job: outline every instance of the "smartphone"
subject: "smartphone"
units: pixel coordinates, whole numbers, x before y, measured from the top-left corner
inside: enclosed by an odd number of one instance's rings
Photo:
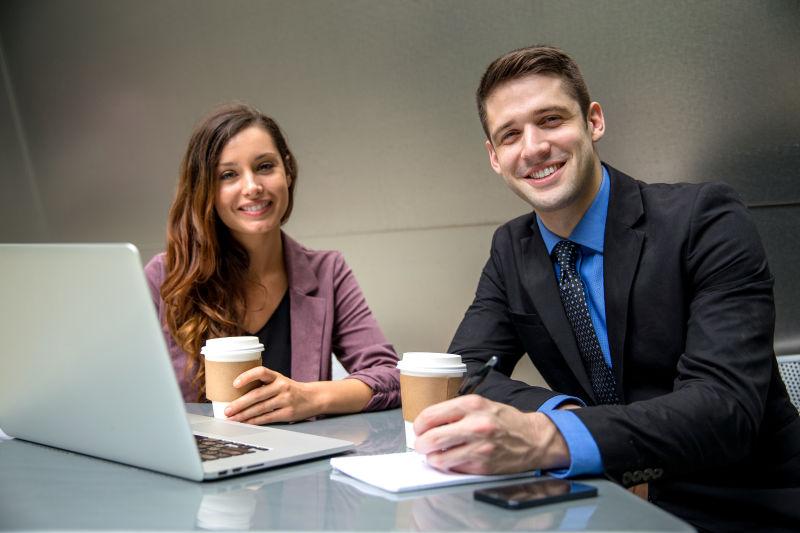
[[[487,489],[478,490],[474,492],[474,499],[509,509],[521,509],[558,502],[597,496],[597,489],[589,485],[562,479],[542,479],[536,481]]]

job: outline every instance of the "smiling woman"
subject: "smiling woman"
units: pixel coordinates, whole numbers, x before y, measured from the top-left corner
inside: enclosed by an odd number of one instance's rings
[[[287,207],[292,176],[287,174],[282,158],[270,134],[260,126],[250,126],[233,136],[222,151],[218,168],[218,185],[214,204],[217,214],[240,243],[251,242],[250,248],[258,248],[263,235],[277,232]]]
[[[242,374],[233,383],[240,388],[256,381],[261,385],[230,404],[225,414],[233,420],[257,424],[300,420],[323,414],[355,412],[393,407],[399,404],[399,379],[395,365],[398,357],[378,326],[349,267],[339,252],[308,250],[280,230],[291,214],[298,174],[297,163],[277,123],[250,106],[232,103],[212,112],[194,129],[182,163],[176,196],[169,213],[166,252],[155,256],[146,267],[147,276],[185,401],[205,400],[205,379],[199,349],[208,338],[242,335],[257,335],[264,346],[263,365]],[[331,381],[331,352],[350,373],[347,380]]]

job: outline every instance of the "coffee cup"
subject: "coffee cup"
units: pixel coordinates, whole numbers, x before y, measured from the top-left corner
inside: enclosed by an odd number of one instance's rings
[[[233,382],[236,377],[249,369],[261,366],[261,354],[264,348],[256,336],[239,336],[208,339],[200,352],[204,356],[206,396],[211,401],[215,418],[227,418],[223,412],[230,402],[259,386],[259,382],[252,382],[241,388],[234,387]]]
[[[246,488],[217,494],[204,494],[197,512],[196,526],[201,529],[210,530],[248,530],[252,528],[254,515],[257,507],[257,500],[255,491]]]
[[[414,420],[421,411],[429,406],[455,397],[466,372],[466,366],[462,361],[460,355],[454,354],[419,352],[409,352],[403,354],[403,358],[397,363],[397,367],[400,371],[400,379],[401,397],[407,447],[413,449],[416,435],[413,428]]]

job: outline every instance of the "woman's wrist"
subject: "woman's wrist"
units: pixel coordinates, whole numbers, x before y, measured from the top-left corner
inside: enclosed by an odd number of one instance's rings
[[[329,413],[331,409],[332,399],[330,388],[326,386],[332,382],[319,381],[315,382],[307,382],[302,384],[304,389],[303,393],[306,397],[314,410],[315,416]]]
[[[342,414],[360,412],[369,402],[372,397],[372,389],[362,381],[354,378],[341,379],[343,380],[310,382],[307,390],[310,400],[319,414]]]

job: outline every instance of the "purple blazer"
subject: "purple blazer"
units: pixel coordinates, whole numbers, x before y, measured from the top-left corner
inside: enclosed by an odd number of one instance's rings
[[[282,232],[285,263],[290,294],[291,366],[291,379],[304,382],[331,380],[331,353],[335,354],[352,378],[362,381],[372,389],[373,395],[364,410],[379,410],[399,406],[399,373],[396,367],[398,357],[380,329],[351,270],[345,262],[341,253],[334,251],[315,251],[307,249]],[[197,401],[198,392],[184,372],[188,357],[170,335],[165,320],[165,306],[159,292],[165,276],[166,253],[161,253],[152,258],[146,266],[145,272],[184,399],[189,402]]]

